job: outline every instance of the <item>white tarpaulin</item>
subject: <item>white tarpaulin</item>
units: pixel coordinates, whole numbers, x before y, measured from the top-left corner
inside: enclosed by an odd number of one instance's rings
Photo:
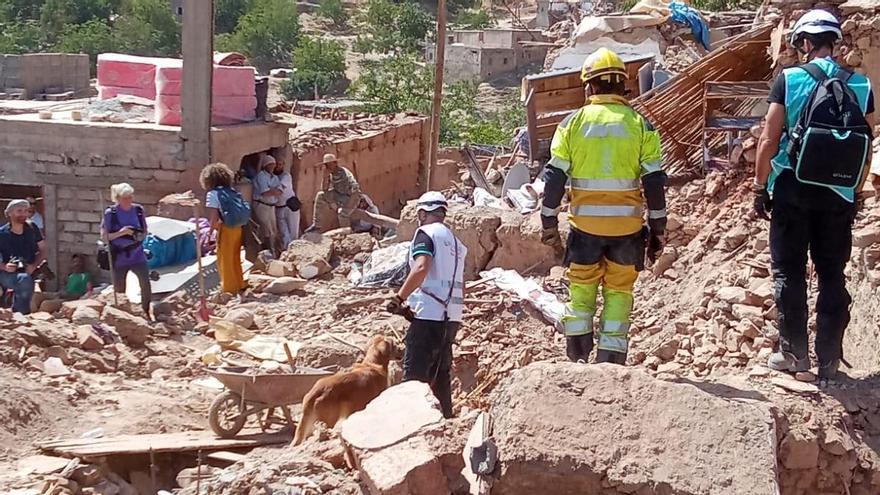
[[[565,305],[558,300],[556,296],[544,290],[534,278],[524,278],[516,270],[505,270],[501,268],[494,268],[487,271],[480,272],[480,278],[485,279],[492,279],[492,283],[502,290],[512,293],[521,299],[527,301],[540,312],[547,321],[559,328],[565,312]]]

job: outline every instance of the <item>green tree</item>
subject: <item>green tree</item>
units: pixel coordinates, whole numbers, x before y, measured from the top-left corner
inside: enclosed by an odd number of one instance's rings
[[[18,21],[6,23],[0,26],[0,53],[16,54],[40,51],[44,44],[44,40],[43,31],[37,21],[31,20]]]
[[[251,62],[261,71],[265,72],[274,67],[286,66],[289,62],[300,35],[300,27],[295,3],[289,0],[255,0],[254,5],[240,20],[231,39],[222,41],[246,54]]]
[[[350,94],[364,102],[366,111],[377,113],[396,113],[406,111],[412,111],[428,114],[430,110],[433,87],[433,74],[431,68],[419,63],[414,53],[389,56],[376,61],[365,61],[363,72],[349,90]]]
[[[431,16],[420,7],[418,3],[411,0],[402,0],[399,4],[389,0],[368,0],[358,14],[357,20],[363,34],[356,42],[356,49],[364,53],[369,52],[385,53],[392,52],[411,52],[418,51],[421,44],[425,39],[433,24]]]
[[[169,7],[167,0],[124,0],[121,14],[112,25],[119,38],[120,48],[134,54],[154,56],[178,56],[181,49],[181,27],[175,16]]]
[[[41,12],[44,0],[3,0],[3,5],[2,10],[6,11],[8,16],[7,19],[11,21],[16,19],[23,20],[37,20],[41,17]]]
[[[234,31],[241,17],[248,11],[252,4],[252,0],[215,0],[215,32],[220,34],[225,33],[230,33]]]
[[[460,12],[455,16],[455,24],[464,29],[483,29],[491,26],[493,22],[489,14],[484,9],[468,9]]]
[[[332,87],[345,78],[345,50],[343,44],[334,40],[304,36],[295,50],[293,57],[293,66],[295,71],[291,77],[282,83],[281,91],[286,100],[319,98],[327,94]]]
[[[109,20],[118,2],[107,0],[46,0],[42,5],[40,19],[42,25],[53,35],[59,33],[69,24],[82,24],[93,19]]]
[[[332,21],[336,27],[344,27],[348,20],[348,15],[344,8],[343,4],[341,0],[320,0],[318,11],[317,11],[319,15]]]
[[[53,49],[66,53],[84,53],[89,55],[93,74],[95,71],[97,55],[101,53],[119,51],[120,43],[111,26],[104,20],[94,19],[81,24],[68,25],[60,35],[59,40]]]

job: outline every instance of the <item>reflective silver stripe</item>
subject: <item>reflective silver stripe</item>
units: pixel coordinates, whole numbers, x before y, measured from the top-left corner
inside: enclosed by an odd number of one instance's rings
[[[566,336],[571,336],[586,335],[592,333],[592,319],[568,318],[569,319],[564,318],[563,321],[564,332]]]
[[[572,214],[576,216],[611,217],[642,217],[642,206],[605,205],[580,205],[572,208]]]
[[[662,170],[662,164],[661,160],[655,160],[653,161],[643,162],[641,165],[642,171],[642,175],[646,175],[651,173],[658,172]]]
[[[582,129],[583,136],[587,138],[602,138],[611,137],[626,138],[630,136],[629,130],[625,124],[621,123],[591,123],[586,123]]]
[[[541,213],[542,216],[556,217],[558,213],[559,209],[560,208],[551,208],[544,206],[542,206]]]
[[[569,161],[560,158],[554,155],[551,158],[548,165],[556,168],[564,172],[566,172],[570,169],[571,165]]]
[[[627,352],[627,339],[624,337],[614,337],[601,334],[600,333],[598,341],[598,348],[604,350],[625,353]]]
[[[667,212],[665,208],[664,209],[658,210],[649,210],[648,213],[648,218],[653,219],[657,219],[664,218],[667,216]]]
[[[459,297],[452,297],[450,300],[450,304],[464,305],[464,299]]]
[[[602,322],[602,334],[613,336],[616,335],[620,335],[625,336],[628,332],[630,327],[630,323],[628,322],[610,320],[606,320]]]
[[[639,181],[636,179],[579,179],[571,178],[571,185],[572,189],[587,191],[630,191],[639,189]]]

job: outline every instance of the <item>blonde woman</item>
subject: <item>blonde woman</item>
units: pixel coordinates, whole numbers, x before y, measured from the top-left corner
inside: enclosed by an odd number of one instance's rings
[[[124,293],[126,289],[126,278],[129,271],[133,272],[137,277],[140,285],[142,306],[147,318],[151,319],[150,303],[151,299],[151,289],[147,259],[142,245],[147,233],[147,227],[143,206],[134,202],[134,189],[128,182],[111,185],[111,199],[114,204],[104,211],[101,233],[104,242],[109,244],[113,270],[114,290],[118,293]]]

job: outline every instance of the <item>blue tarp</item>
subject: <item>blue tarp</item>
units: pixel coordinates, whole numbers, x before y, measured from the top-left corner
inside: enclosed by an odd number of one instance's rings
[[[699,40],[705,49],[710,50],[710,38],[708,25],[699,12],[695,9],[686,4],[679,2],[671,2],[669,5],[672,15],[672,20],[676,22],[689,25],[695,39]]]
[[[144,242],[144,248],[151,252],[152,258],[147,262],[150,269],[176,265],[193,261],[197,258],[194,235],[188,234],[178,235],[167,240],[163,240],[152,234],[148,234]]]

